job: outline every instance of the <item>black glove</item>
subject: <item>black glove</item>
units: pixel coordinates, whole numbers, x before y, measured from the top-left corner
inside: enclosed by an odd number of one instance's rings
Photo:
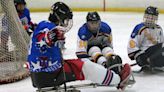
[[[138,65],[142,67],[142,66],[149,65],[148,61],[147,60],[148,56],[144,53],[140,54],[138,57],[137,55],[136,61]]]
[[[106,67],[109,68],[114,65],[118,64],[122,65],[122,61],[121,57],[117,55],[114,55],[110,57],[109,58],[106,63]],[[122,68],[121,66],[117,66],[110,69],[112,70],[117,74],[121,73],[120,72],[121,67]]]

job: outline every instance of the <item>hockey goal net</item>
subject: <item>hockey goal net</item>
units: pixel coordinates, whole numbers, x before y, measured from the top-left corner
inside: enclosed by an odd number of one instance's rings
[[[14,4],[14,0],[0,0],[0,84],[8,83],[18,81],[16,80],[20,80],[28,76],[29,75],[29,71],[25,68],[23,66],[26,61],[27,53],[28,51],[27,46],[28,48],[29,37],[25,30],[24,30],[22,25],[18,17]]]

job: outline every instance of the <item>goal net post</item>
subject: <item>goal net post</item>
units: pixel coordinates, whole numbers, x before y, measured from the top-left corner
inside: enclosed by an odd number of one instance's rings
[[[29,73],[28,69],[24,68],[23,66],[25,63],[27,58],[28,50],[29,37],[25,30],[24,29],[21,23],[15,8],[14,1],[15,0],[0,0],[0,84],[9,83],[17,81],[22,79],[28,76],[29,74]]]

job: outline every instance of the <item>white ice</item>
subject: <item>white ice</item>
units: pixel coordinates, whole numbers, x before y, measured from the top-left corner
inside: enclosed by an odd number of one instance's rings
[[[108,12],[99,12],[100,15],[102,20],[106,22],[111,26],[113,34],[113,38],[114,48],[115,53],[121,56],[123,60],[123,63],[129,63],[131,64],[135,62],[130,60],[127,55],[127,45],[129,37],[135,25],[143,21],[143,13],[132,13]],[[128,88],[124,91],[126,92],[164,92],[164,73],[160,73],[158,74],[134,74],[134,75],[136,82],[133,86],[134,87]],[[66,59],[71,58],[76,58],[75,54],[76,48],[76,44],[77,32],[79,28],[86,20],[86,16],[87,12],[75,12],[73,13],[74,15],[73,19],[74,23],[73,28],[67,33],[66,34],[66,49],[64,58]],[[4,85],[0,85],[0,92],[35,92],[36,88],[35,90],[32,85],[30,77],[25,79],[18,82],[13,83]],[[90,88],[82,89],[82,92],[120,92],[113,87],[99,87],[97,88]],[[48,16],[48,13],[31,13],[32,21],[37,23],[42,20],[47,20]],[[164,28],[164,14],[160,14],[159,17],[158,23]],[[138,65],[132,68],[135,69],[139,69]],[[99,75],[97,76],[102,76],[100,75]]]

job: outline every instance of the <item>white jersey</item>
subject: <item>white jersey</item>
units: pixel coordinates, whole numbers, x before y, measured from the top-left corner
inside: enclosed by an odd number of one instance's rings
[[[163,31],[161,27],[158,24],[157,26],[153,28],[149,28],[144,25],[144,23],[141,23],[136,26],[131,34],[131,36],[129,40],[128,47],[128,55],[132,60],[136,58],[139,55],[138,52],[143,51],[144,51],[149,48],[149,47],[154,45],[158,43],[163,43],[164,41]]]

